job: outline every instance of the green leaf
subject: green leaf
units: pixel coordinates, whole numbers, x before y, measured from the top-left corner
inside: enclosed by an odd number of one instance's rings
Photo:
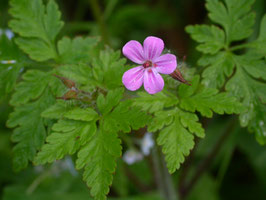
[[[15,64],[4,66],[0,64],[0,97],[3,95],[11,92],[15,86],[17,78],[18,78],[20,71],[22,67],[21,65],[17,64]]]
[[[114,51],[108,48],[105,50],[100,52],[100,53],[99,57],[93,59],[92,66],[94,80],[98,82],[99,86],[104,86],[105,88],[112,89],[117,88],[117,87],[122,85],[122,83],[121,79],[124,71],[125,71],[124,66],[126,62],[126,59],[122,58],[121,60],[120,55],[120,51]]]
[[[265,68],[266,66],[265,57],[266,53],[265,49],[266,41],[266,14],[262,18],[259,36],[257,40],[230,47],[230,44],[234,41],[239,41],[248,38],[252,33],[252,27],[254,24],[255,14],[251,12],[251,7],[255,0],[224,0],[224,2],[217,0],[207,0],[206,8],[209,10],[209,18],[214,22],[222,26],[225,33],[225,51],[219,51],[212,55],[211,52],[206,52],[198,62],[202,66],[206,67],[202,74],[203,78],[203,82],[205,86],[213,88],[225,88],[231,96],[237,97],[238,101],[243,102],[243,109],[233,109],[234,100],[227,98],[225,93],[218,94],[217,91],[208,89],[199,89],[199,94],[195,94],[196,100],[194,97],[181,101],[181,107],[188,110],[192,111],[196,110],[201,112],[205,116],[212,116],[211,110],[220,113],[224,111],[228,113],[237,113],[241,111],[239,119],[242,126],[248,126],[249,130],[255,132],[257,140],[261,144],[265,144],[266,139],[265,132],[265,126],[263,114],[261,114],[261,110],[265,110],[266,95],[266,84],[262,81],[266,80]],[[191,26],[187,28],[191,34],[192,38],[199,42],[203,42],[194,33],[198,26]],[[223,105],[214,106],[216,101]],[[210,98],[206,101],[202,101],[198,97],[203,99]],[[239,50],[247,48],[244,52]],[[238,56],[233,52],[237,50]],[[184,85],[178,89],[186,88]],[[197,100],[200,102],[196,105]],[[228,82],[225,81],[229,78]],[[235,106],[238,107],[237,103]]]
[[[182,124],[185,128],[188,128],[189,132],[193,133],[197,136],[203,138],[205,136],[205,132],[201,124],[197,121],[199,120],[196,114],[188,112],[185,112],[181,110],[179,112],[180,120]]]
[[[167,94],[167,95],[162,92],[151,95],[145,92],[138,92],[138,97],[133,99],[134,103],[133,104],[134,106],[141,107],[143,111],[148,111],[149,113],[153,113],[157,111],[161,110],[165,107],[170,107],[175,105],[179,102],[178,101],[177,97],[171,94],[172,93]]]
[[[110,112],[114,106],[115,106],[119,103],[123,96],[124,90],[125,89],[120,88],[116,88],[118,89],[110,90],[107,94],[105,98],[103,95],[104,94],[100,94],[97,99],[97,106],[102,115],[104,115]]]
[[[76,120],[89,121],[96,120],[98,117],[98,115],[96,111],[95,111],[91,108],[86,108],[84,109],[77,107],[65,113],[64,116],[66,118]]]
[[[93,89],[97,84],[98,83],[93,80],[92,70],[91,67],[85,64],[81,64],[75,65],[77,64],[72,64],[70,65],[64,65],[57,69],[57,74],[58,74],[75,82],[76,83],[80,84],[81,86],[92,85]]]
[[[223,51],[213,55],[205,54],[199,59],[198,63],[203,66],[207,66],[202,75],[203,77],[203,84],[209,87],[215,88],[219,88],[223,86],[226,80],[226,78],[231,76],[232,75],[235,64],[231,53],[229,52],[223,52]]]
[[[65,101],[61,100],[58,100],[57,103],[49,107],[49,108],[42,112],[41,116],[45,118],[54,119],[59,119],[63,117],[63,115],[73,107],[72,105],[68,105]]]
[[[95,47],[99,42],[99,37],[87,37],[83,38],[81,37],[77,37],[72,40],[69,38],[65,37],[59,41],[58,44],[58,49],[60,56],[60,61],[61,63],[70,64],[76,64],[80,62],[85,63],[89,63],[95,55],[93,51],[94,51]]]
[[[58,34],[62,27],[63,23],[60,19],[61,14],[54,0],[49,0],[49,1],[46,7],[41,0],[36,0],[32,1],[24,0],[11,0],[10,3],[11,7],[10,12],[14,19],[9,22],[9,25],[14,32],[19,33],[20,37],[16,39],[16,42],[22,50],[26,52],[33,59],[39,61],[44,61],[49,59],[53,59],[57,57],[57,55],[54,43],[56,35]]]
[[[243,64],[245,65],[249,56],[235,56],[236,63],[237,65],[237,69],[235,74],[228,82],[226,86],[226,90],[228,90],[233,95],[243,102],[243,106],[247,108],[241,112],[240,117],[240,124],[243,126],[248,126],[250,130],[256,133],[256,138],[260,144],[266,144],[265,129],[266,131],[265,121],[265,117],[263,113],[265,109],[266,98],[265,93],[266,95],[266,84],[252,78],[247,72],[250,72],[255,77],[258,75],[256,69],[258,67],[256,61],[254,66],[247,66],[244,68],[251,67],[254,71],[250,70],[244,71],[243,67],[242,69]],[[250,60],[249,63],[255,62],[254,60]],[[265,62],[264,65],[265,67]]]
[[[266,14],[265,14],[262,19],[261,21],[260,30],[259,36],[257,40],[255,42],[254,40],[254,45],[257,50],[261,53],[261,55],[265,56],[266,54],[266,48],[265,50],[266,42]]]
[[[202,52],[205,53],[215,54],[216,53],[221,49],[224,47],[225,40],[225,36],[223,30],[215,26],[201,25],[196,25],[192,26],[187,26],[185,31],[192,35],[191,36],[193,39],[202,44],[201,44],[197,46],[197,50]]]
[[[180,103],[181,108],[191,112],[199,111],[203,116],[208,117],[212,117],[214,111],[215,113],[221,114],[228,113],[226,114],[239,113],[241,112],[243,108],[239,102],[234,97],[230,97],[227,93],[218,93],[218,90],[211,88],[202,87],[199,83],[199,76],[195,76],[192,81],[192,88],[194,87],[195,88],[193,92],[193,93],[186,91],[191,91],[191,87],[187,85],[182,85],[179,87]]]
[[[109,89],[111,90],[123,85],[121,80],[124,69],[124,65],[126,61],[124,58],[120,60],[120,52],[118,51],[114,52],[114,51],[110,49],[105,49],[107,50],[101,51],[99,55],[95,55],[92,60],[91,65],[85,63],[90,62],[90,58],[87,57],[77,58],[79,61],[76,60],[75,62],[81,62],[77,65],[78,64],[65,65],[57,69],[58,73],[63,76],[68,78],[82,85],[82,89],[92,91],[96,89],[94,88]],[[91,53],[86,53],[89,51],[84,49],[81,53],[77,54],[78,50],[73,51],[73,54],[77,55],[92,56]],[[70,58],[71,56],[70,54],[65,57]],[[69,40],[66,38],[62,40],[64,41]],[[86,48],[91,49],[87,45]],[[78,41],[81,39],[77,39]]]
[[[12,128],[17,127],[14,131],[12,137],[12,141],[17,143],[13,149],[14,157],[13,155],[14,170],[18,171],[28,166],[28,161],[32,161],[38,149],[40,149],[44,142],[46,135],[45,125],[45,121],[41,117],[41,112],[47,108],[54,103],[54,99],[51,94],[48,88],[47,88],[39,99],[34,102],[23,105],[16,107],[14,112],[10,114],[10,116],[7,122],[7,126]]]
[[[222,2],[223,1],[217,0],[206,0],[206,7],[209,12],[208,15],[209,17],[212,21],[217,23],[223,26],[224,28],[228,26],[230,18],[229,18],[227,10],[225,6]]]
[[[104,118],[104,129],[107,130],[122,131],[126,133],[131,131],[131,128],[135,130],[137,130],[145,126],[151,118],[149,115],[138,108],[134,106],[132,106],[132,101],[129,100],[121,102],[117,107],[116,106],[113,110],[113,111]]]
[[[92,196],[97,200],[104,200],[109,191],[109,186],[111,185],[113,178],[113,173],[115,172],[116,164],[116,160],[121,154],[121,144],[120,146],[121,141],[117,138],[117,134],[113,132],[106,132],[100,129],[98,131],[89,141],[78,153],[78,158],[76,162],[76,167],[79,169],[84,168],[84,172],[83,177],[84,180],[91,189],[90,191]]]
[[[50,163],[56,160],[61,159],[68,154],[72,155],[78,150],[79,150],[81,146],[87,143],[93,136],[96,132],[97,128],[95,122],[96,121],[87,122],[68,120],[60,120],[52,127],[53,133],[46,138],[46,143],[36,157],[33,163],[40,164]]]
[[[254,0],[244,0],[240,1],[236,0],[225,0],[225,5],[221,2],[218,1],[220,0],[207,0],[206,8],[208,9],[210,19],[219,24],[222,25],[225,30],[227,40],[227,44],[230,44],[230,42],[244,39],[248,37],[252,34],[252,26],[254,25],[255,15],[255,14],[250,12],[252,4],[254,3]]]
[[[180,119],[180,117],[177,110],[175,116],[174,114],[172,123],[161,130],[157,139],[158,144],[162,146],[162,150],[165,155],[165,158],[169,172],[173,173],[180,167],[180,163],[183,163],[185,158],[183,157],[187,156],[194,145],[194,140],[193,142],[194,136],[181,124]]]
[[[15,89],[16,91],[13,95],[11,99],[10,104],[15,106],[27,103],[28,101],[36,99],[41,95],[47,86],[49,81],[49,76],[47,73],[37,70],[28,70],[27,72],[23,74],[23,77],[24,81],[20,82],[16,87]]]
[[[43,61],[56,58],[56,54],[53,49],[41,40],[33,38],[28,39],[22,38],[16,38],[15,41],[16,43],[25,53],[29,54],[30,58],[34,60],[41,61]]]
[[[152,119],[148,126],[148,131],[150,132],[154,132],[161,129],[165,126],[171,124],[173,119],[174,113],[177,111],[174,109],[170,109],[172,110],[163,110],[156,112],[154,117]]]

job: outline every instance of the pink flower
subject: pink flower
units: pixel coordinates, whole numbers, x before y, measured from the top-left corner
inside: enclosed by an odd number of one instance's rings
[[[162,77],[159,73],[165,74],[169,74],[173,73],[177,66],[176,56],[172,54],[167,54],[161,55],[164,48],[164,43],[162,39],[152,36],[148,36],[144,41],[143,47],[138,41],[132,40],[125,44],[122,50],[123,53],[127,58],[136,63],[140,65],[125,72],[122,78],[122,82],[128,90],[134,91],[140,88],[144,82],[144,89],[150,94],[154,94],[161,91],[164,86],[164,81]]]

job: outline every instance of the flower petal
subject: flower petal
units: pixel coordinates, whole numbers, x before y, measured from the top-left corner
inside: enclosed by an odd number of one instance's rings
[[[176,69],[177,65],[177,63],[176,56],[172,54],[166,54],[164,55],[157,57],[159,58],[154,59],[154,64],[156,64],[156,69],[159,73],[166,74],[171,74]]]
[[[150,69],[145,70],[144,75],[144,87],[146,91],[150,94],[154,94],[161,91],[163,89],[164,85],[164,81],[160,74],[154,69],[150,68]]]
[[[144,53],[142,45],[137,41],[133,40],[127,42],[124,46],[122,50],[122,51],[124,55],[125,56],[132,61],[138,64],[143,64],[145,60],[144,59]]]
[[[163,40],[157,37],[152,36],[148,36],[144,41],[144,58],[147,60],[151,60],[151,61],[161,55],[162,52],[164,48],[164,44]]]
[[[125,86],[128,90],[134,91],[138,89],[142,86],[143,82],[144,68],[142,66],[138,66],[138,67],[133,68],[125,72],[122,78],[122,81]]]

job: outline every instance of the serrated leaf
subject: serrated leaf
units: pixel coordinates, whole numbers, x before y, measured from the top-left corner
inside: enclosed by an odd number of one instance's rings
[[[22,66],[18,64],[19,65],[14,64],[16,65],[10,65],[4,66],[0,65],[0,99],[2,95],[10,93],[13,89],[15,87],[16,81],[19,75],[20,71],[22,67]]]
[[[262,55],[265,57],[266,53],[266,48],[265,50],[266,42],[266,14],[265,14],[262,19],[261,21],[260,30],[259,36],[257,40],[254,42],[254,46],[261,54]]]
[[[193,26],[187,26],[185,31],[192,35],[191,36],[193,39],[202,44],[201,44],[197,46],[197,50],[202,51],[200,52],[214,54],[224,47],[225,40],[225,36],[223,30],[215,26],[201,25],[195,25]]]
[[[229,20],[229,18],[227,10],[225,6],[222,1],[218,0],[206,0],[206,7],[209,12],[208,15],[209,17],[212,21],[217,23],[223,26],[224,28],[228,26],[230,18]]]
[[[9,2],[11,6],[10,13],[14,17],[9,23],[9,25],[14,32],[18,33],[21,37],[17,38],[16,42],[19,46],[22,49],[33,59],[39,61],[43,61],[57,57],[56,48],[55,50],[54,41],[56,36],[63,26],[63,22],[60,21],[60,17],[61,15],[56,4],[53,0],[50,0],[46,7],[41,0],[36,0],[32,1],[24,0],[13,0]]]
[[[62,100],[58,100],[56,104],[53,105],[41,113],[41,116],[45,118],[55,119],[59,119],[63,117],[63,115],[73,106],[69,106],[66,102]]]
[[[7,122],[7,126],[12,127],[18,127],[14,131],[12,137],[12,141],[17,143],[13,149],[14,156],[13,161],[15,170],[18,171],[24,168],[28,165],[28,161],[32,161],[38,149],[40,149],[44,142],[46,135],[45,125],[45,121],[41,117],[41,112],[54,103],[54,99],[51,95],[49,89],[46,89],[43,95],[39,99],[34,102],[23,105],[15,108],[15,112],[11,113],[9,118]]]
[[[244,0],[240,1],[236,0],[226,0],[224,5],[221,1],[217,0],[207,0],[206,8],[208,9],[210,19],[219,24],[222,25],[225,30],[227,40],[227,44],[230,44],[230,42],[244,39],[248,37],[252,34],[252,26],[254,25],[255,15],[254,13],[250,13],[251,7],[251,6],[254,2],[254,0]],[[241,30],[243,31],[238,31]]]
[[[236,57],[237,65],[237,69],[235,74],[228,82],[226,86],[226,90],[227,90],[240,99],[243,102],[243,106],[247,108],[241,112],[240,117],[240,123],[243,127],[248,125],[250,130],[254,131],[258,140],[260,144],[265,144],[266,138],[264,134],[266,129],[264,121],[264,117],[261,110],[265,110],[266,94],[266,85],[263,83],[253,79],[242,69],[241,64],[242,60],[241,57]]]
[[[49,75],[47,73],[37,70],[28,70],[27,72],[23,74],[23,77],[24,81],[20,82],[16,87],[15,89],[16,91],[13,95],[11,99],[10,104],[15,106],[27,103],[29,100],[33,100],[39,97],[43,92],[46,87],[47,87],[49,79]]]
[[[117,105],[120,101],[123,96],[124,90],[125,89],[120,88],[116,88],[118,89],[110,90],[107,94],[105,98],[101,93],[98,97],[96,103],[97,101],[97,106],[102,115],[109,113],[113,107]]]
[[[162,108],[167,107],[165,108],[170,107],[175,105],[178,103],[178,99],[176,96],[169,94],[167,94],[167,95],[161,92],[153,95],[151,95],[145,92],[138,92],[138,97],[133,99],[134,102],[133,103],[134,106],[141,107],[143,111],[148,111],[149,113],[153,113],[157,111],[162,110]]]
[[[165,159],[167,164],[167,167],[170,173],[174,173],[180,166],[180,163],[183,163],[185,159],[185,156],[187,156],[194,145],[194,140],[193,142],[194,137],[188,130],[184,128],[180,121],[179,116],[180,115],[176,114],[171,124],[161,130],[157,139],[158,144],[162,146],[162,150],[165,155]]]
[[[178,115],[180,116],[180,120],[183,126],[188,129],[191,133],[193,133],[197,136],[203,138],[205,136],[205,132],[201,124],[197,121],[199,120],[196,114],[182,111],[182,110],[177,111],[179,112]]]
[[[69,120],[59,120],[52,128],[54,132],[47,137],[46,142],[47,142],[42,148],[40,152],[39,152],[34,160],[34,163],[41,164],[50,163],[58,159],[62,159],[67,154],[71,155],[75,153],[83,145],[87,143],[90,139],[95,134],[97,129],[95,121],[90,122],[86,122]]]
[[[119,86],[122,86],[122,82],[121,80],[124,70],[124,66],[126,62],[126,59],[122,58],[121,60],[120,55],[120,51],[114,51],[110,49],[106,49],[106,50],[100,52],[100,54],[98,58],[94,58],[92,64],[93,76],[95,81],[96,81],[105,87],[109,89],[113,89]]]
[[[165,126],[170,124],[172,122],[175,111],[176,112],[175,108],[174,110],[165,110],[156,112],[155,115],[151,121],[148,126],[148,131],[150,132],[154,132],[161,129]]]
[[[80,84],[81,88],[83,86],[91,85],[92,88],[96,88],[94,87],[97,86],[97,81],[96,83],[93,79],[92,71],[91,67],[85,64],[75,64],[69,65],[70,64],[62,66],[61,67],[57,69],[57,74],[58,74],[73,81],[78,84]]]
[[[226,77],[228,77],[232,75],[235,64],[233,58],[232,54],[228,52],[219,52],[218,54],[214,55],[209,55],[207,54],[203,56],[199,59],[198,63],[203,66],[207,66],[202,75],[203,77],[203,81],[202,81],[205,86],[213,88],[219,88],[223,86],[226,80]]]
[[[98,115],[96,111],[95,111],[91,108],[86,108],[84,109],[77,107],[74,108],[68,111],[64,114],[64,117],[69,119],[85,121],[89,121],[96,120],[98,117]]]
[[[79,169],[84,168],[83,179],[91,189],[90,191],[92,196],[97,200],[105,200],[107,195],[109,191],[109,186],[111,185],[113,178],[113,173],[115,172],[116,164],[116,160],[121,154],[121,144],[120,146],[121,141],[117,138],[117,134],[113,132],[106,132],[100,129],[78,153],[78,158],[76,162],[76,167]]]
[[[251,13],[251,7],[255,0],[245,0],[241,1],[235,0],[225,0],[224,2],[217,0],[207,0],[206,8],[209,10],[209,18],[214,22],[219,24],[224,28],[226,36],[226,52],[221,51],[214,55],[205,54],[199,61],[199,64],[207,68],[203,71],[203,83],[209,87],[220,88],[224,86],[229,93],[243,103],[243,109],[240,109],[241,112],[239,117],[241,126],[248,126],[249,130],[256,132],[256,137],[260,144],[265,144],[265,123],[260,123],[264,121],[264,117],[262,117],[261,110],[265,110],[264,108],[266,100],[266,84],[260,80],[265,80],[266,75],[265,70],[266,65],[265,58],[266,53],[265,51],[266,39],[265,35],[266,31],[266,14],[262,18],[259,36],[257,40],[230,47],[230,42],[246,39],[251,35],[255,17],[255,13]],[[189,102],[189,98],[187,102],[182,101],[181,105],[189,109],[192,107],[193,102]],[[234,51],[250,47],[241,55],[235,55]],[[223,101],[223,95],[220,93],[219,101]],[[211,116],[211,112],[205,109],[206,114]],[[230,80],[226,84],[226,78],[230,76]],[[215,102],[206,102],[206,104],[212,104]],[[216,96],[214,90],[212,95]],[[204,91],[205,95],[208,96],[206,91]],[[198,110],[195,105],[195,110]]]
[[[100,39],[97,37],[87,37],[83,38],[81,37],[77,37],[72,40],[69,38],[65,37],[59,41],[58,44],[58,49],[60,56],[60,61],[61,63],[70,64],[76,64],[80,62],[85,63],[89,63],[92,59],[94,55],[93,51],[95,47],[99,42]]]
[[[136,130],[145,126],[151,118],[151,117],[142,111],[139,108],[132,106],[132,102],[129,100],[121,102],[118,106],[113,109],[113,111],[104,118],[104,129],[108,131],[109,130],[113,130],[117,132],[122,131],[126,133],[131,131],[131,129]]]
[[[50,60],[48,59],[56,58],[56,54],[52,49],[51,51],[51,47],[41,40],[33,38],[28,39],[22,38],[16,38],[15,41],[18,46],[26,53],[29,54],[30,58],[34,60],[41,61]]]
[[[226,113],[230,114],[235,113],[240,113],[240,112],[243,108],[239,102],[234,97],[230,97],[228,94],[224,93],[218,93],[218,90],[211,88],[202,87],[199,83],[199,76],[195,76],[192,81],[192,87],[194,84],[194,87],[198,89],[196,90],[195,90],[194,94],[187,94],[186,91],[191,89],[190,86],[186,85],[182,85],[179,87],[180,103],[181,108],[185,109],[185,110],[193,112],[198,111],[204,116],[208,117],[212,117],[214,111],[215,113],[222,114]]]

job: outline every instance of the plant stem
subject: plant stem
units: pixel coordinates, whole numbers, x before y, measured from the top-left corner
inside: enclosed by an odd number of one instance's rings
[[[180,194],[183,200],[188,194],[200,178],[209,167],[212,162],[219,151],[223,144],[226,140],[234,128],[236,124],[236,120],[235,119],[231,119],[231,121],[229,125],[225,131],[222,135],[218,140],[214,146],[205,159],[201,162],[197,168],[197,169],[190,181],[184,189]]]
[[[155,176],[157,187],[158,187],[162,197],[165,199],[170,200],[178,200],[178,197],[175,191],[173,183],[170,175],[168,171],[163,157],[161,153],[160,149],[156,144],[152,151],[152,157],[154,166]]]
[[[219,189],[222,183],[224,177],[229,166],[231,159],[232,159],[236,144],[236,141],[240,128],[239,126],[237,129],[236,127],[236,134],[234,134],[232,139],[230,143],[230,144],[226,150],[226,152],[223,160],[219,169],[218,174],[216,180],[218,190]]]
[[[100,5],[99,7],[98,0],[89,0],[90,5],[95,19],[96,20],[100,30],[102,38],[105,44],[109,45],[109,40],[106,27],[104,20],[104,18],[101,12]]]
[[[30,195],[31,194],[32,194],[42,181],[47,178],[47,177],[51,175],[51,171],[49,170],[47,171],[46,171],[41,174],[39,174],[41,175],[37,177],[27,189],[26,192],[26,194]]]

